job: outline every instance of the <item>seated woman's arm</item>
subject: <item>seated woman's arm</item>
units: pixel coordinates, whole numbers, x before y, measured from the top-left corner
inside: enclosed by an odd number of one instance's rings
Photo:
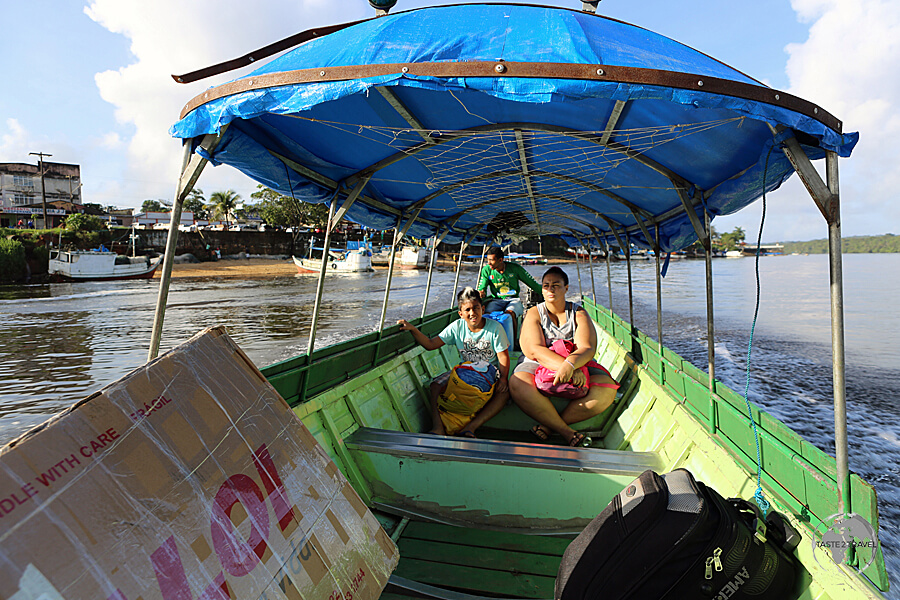
[[[577,349],[568,356],[569,360],[577,368],[585,365],[593,358],[596,351],[597,343],[597,338],[596,331],[590,318],[585,310],[580,309],[575,312],[576,324],[576,328],[573,342]]]
[[[568,357],[563,360],[555,370],[554,384],[571,381],[574,385],[583,386],[588,382],[579,368],[587,364],[594,356],[596,345],[596,332],[585,310],[575,310],[576,327],[573,342],[577,348]]]
[[[541,326],[537,307],[532,307],[526,314],[522,324],[519,342],[523,353],[527,358],[539,362],[542,366],[555,371],[564,363],[564,359],[547,347]]]

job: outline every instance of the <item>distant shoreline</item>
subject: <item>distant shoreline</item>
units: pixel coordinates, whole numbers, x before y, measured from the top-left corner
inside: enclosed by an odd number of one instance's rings
[[[297,274],[297,268],[292,259],[262,258],[225,258],[221,260],[196,263],[175,263],[172,267],[172,278],[221,279],[273,279],[277,277],[292,277]],[[559,257],[551,259],[549,265],[574,263],[572,259]],[[450,261],[440,260],[438,266],[447,269],[456,268],[455,264]],[[153,275],[154,280],[162,277],[162,269],[158,269]],[[375,267],[376,271],[386,270],[388,267]],[[315,276],[315,273],[303,277]],[[463,267],[472,268],[468,264]]]
[[[174,263],[172,270],[172,278],[205,278],[228,279],[265,279],[297,275],[297,269],[292,260],[255,258],[248,259],[225,259],[216,261],[193,263]],[[158,269],[152,278],[161,279],[162,269]]]
[[[172,278],[231,279],[267,279],[281,277],[294,276],[298,274],[296,267],[291,259],[254,258],[230,259],[226,258],[218,261],[191,263],[174,263],[172,271]],[[549,265],[573,263],[573,259],[561,258],[550,259]],[[455,268],[455,264],[442,260],[437,265],[444,268]],[[158,269],[152,278],[160,279],[162,270]],[[375,270],[386,270],[386,267],[376,267]],[[304,277],[316,275],[311,274]]]

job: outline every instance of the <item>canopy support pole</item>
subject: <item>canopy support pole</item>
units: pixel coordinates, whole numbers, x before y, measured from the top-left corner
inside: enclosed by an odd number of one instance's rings
[[[707,316],[708,375],[708,387],[710,395],[709,418],[708,431],[715,432],[716,426],[716,404],[712,399],[715,392],[715,341],[712,266],[711,220],[708,212],[704,206],[703,215],[704,219],[702,225],[687,194],[682,188],[678,188],[679,196],[696,234],[704,249]]]
[[[593,269],[592,252],[589,246],[588,248],[589,268],[590,272],[591,284],[592,300],[596,305],[597,301],[595,287],[595,283]]]
[[[613,311],[613,296],[612,292],[611,271],[610,261],[611,261],[609,244],[604,240],[604,244],[606,256],[607,278],[608,285],[609,303],[609,309],[612,314]]]
[[[520,163],[521,173],[522,177],[530,203],[533,218],[539,237],[541,233],[541,224],[539,218],[539,213],[529,170],[528,160],[523,133],[521,129],[515,129],[514,131]]]
[[[449,307],[450,308],[454,307],[456,300],[456,294],[460,273],[463,256],[466,248],[469,244],[474,239],[478,232],[473,232],[468,239],[464,236],[460,243],[461,244],[459,254],[456,271]],[[479,267],[478,276],[480,276],[481,271]]]
[[[358,198],[371,177],[371,175],[362,178],[357,181],[347,198],[341,206],[335,213],[334,217],[330,222],[330,228],[334,228],[345,216],[353,204]]]
[[[627,271],[629,306],[629,321],[631,345],[631,350],[633,353],[635,328],[634,321],[633,298],[633,284],[631,260],[631,246],[630,237],[626,231],[625,237],[626,241],[626,246],[625,248]]]
[[[589,269],[591,281],[591,299],[596,305],[596,296],[594,283],[593,270],[592,255],[589,243],[590,241],[588,237],[588,245],[585,244],[585,239],[573,233],[581,246],[581,247],[586,249],[589,265]],[[581,285],[580,275],[579,277],[579,285]],[[577,257],[577,251],[576,253],[576,259]]]
[[[184,150],[181,175],[179,180],[174,203],[170,216],[170,223],[166,247],[163,260],[163,270],[161,276],[147,361],[155,359],[158,355],[165,315],[173,265],[174,256],[178,238],[178,227],[180,223],[184,200],[193,188],[208,161],[198,154],[193,152],[191,143],[188,139],[184,145]],[[200,142],[200,146],[211,156],[225,131],[224,127],[218,135],[214,134],[206,134]]]
[[[487,240],[483,246],[482,253],[480,259],[478,270],[479,277],[484,265],[486,253],[489,247]],[[477,286],[477,279],[476,284]]]
[[[609,304],[608,308],[611,313],[612,311],[612,292],[611,279],[610,256],[609,246],[604,237],[602,240],[597,229],[592,227],[591,230],[598,244],[598,248],[604,249],[607,269],[607,278],[609,297]]]
[[[663,354],[663,339],[662,316],[662,303],[661,272],[660,256],[661,252],[659,241],[659,224],[656,227],[656,239],[654,242],[655,267],[656,288],[658,344],[661,358]]]
[[[714,317],[713,288],[712,253],[711,236],[707,235],[702,241],[705,252],[705,268],[707,316],[708,375],[709,375],[708,387],[710,395],[709,418],[708,430],[714,433],[716,429],[716,404],[712,400],[715,390],[715,340]],[[707,232],[712,232],[710,227],[711,221],[708,211],[704,210],[704,220]]]
[[[583,298],[583,291],[578,254],[579,254],[577,247],[574,254],[575,254],[576,271],[578,280],[579,288],[579,295]],[[582,241],[577,236],[575,236],[579,243]]]
[[[826,177],[831,197],[828,208],[830,279],[833,362],[834,414],[837,481],[840,492],[839,511],[845,515],[852,512],[849,470],[848,435],[847,429],[844,336],[842,252],[838,157],[837,153],[826,150]]]
[[[337,207],[337,200],[342,186],[338,186],[333,195],[329,207],[329,211],[323,246],[322,258],[317,283],[316,293],[307,348],[307,356],[309,361],[315,347],[315,339],[325,280],[328,268],[328,258],[330,250],[331,235],[336,222],[335,216]],[[306,388],[306,383],[304,380],[304,393]],[[312,251],[310,251],[310,257],[312,257]]]
[[[306,355],[307,369],[303,374],[302,383],[299,390],[299,397],[302,401],[306,396],[311,371],[309,367],[311,363],[315,344],[315,338],[323,293],[325,279],[328,267],[328,259],[330,248],[331,234],[336,223],[335,216],[338,198],[342,186],[338,184],[329,203],[329,212],[325,232],[320,270],[318,278],[313,312],[311,322]],[[310,246],[310,259],[312,256],[312,248],[315,239],[311,237],[313,241]]]
[[[395,261],[397,246],[415,221],[416,221],[422,209],[420,206],[415,212],[406,224],[401,230],[400,225],[402,217],[398,220],[392,245],[391,255],[389,263],[389,269],[378,330],[378,337],[379,343],[382,338],[387,309]],[[376,345],[375,359],[377,362],[379,345]]]
[[[829,234],[830,295],[831,301],[832,357],[835,433],[836,475],[839,495],[838,502],[839,512],[845,515],[852,512],[849,470],[848,436],[847,432],[843,300],[842,253],[838,155],[831,150],[826,151],[826,183],[822,179],[795,137],[789,137],[783,141],[781,148],[795,169],[828,224]],[[780,127],[772,133],[779,133],[785,129]]]
[[[630,238],[626,229],[624,229],[624,241],[616,229],[610,225],[610,228],[626,257],[628,287],[629,309],[630,346],[629,351],[633,356],[634,352],[634,337],[635,331],[633,305],[633,285],[631,263],[631,247]]]
[[[834,193],[830,188],[821,178],[795,137],[791,136],[783,141],[781,148],[785,155],[791,163],[813,200],[828,224],[832,222],[831,203]],[[785,131],[784,127],[773,128],[769,125],[775,135]],[[826,166],[828,161],[826,153]]]
[[[421,314],[421,318],[424,318],[426,314],[427,305],[431,287],[433,273],[436,261],[437,247],[449,232],[449,228],[441,234],[436,234],[433,238],[433,245],[429,264],[428,275],[426,286],[425,295],[423,302]]]
[[[375,88],[404,120],[412,127],[415,132],[423,139],[426,144],[432,145],[436,142],[426,131],[426,129],[421,122],[397,96],[391,88],[383,86],[376,86]],[[374,171],[368,175],[370,178]]]

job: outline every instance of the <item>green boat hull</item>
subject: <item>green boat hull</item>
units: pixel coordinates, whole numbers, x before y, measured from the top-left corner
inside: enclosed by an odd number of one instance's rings
[[[586,300],[583,304],[599,330],[597,359],[623,384],[616,402],[607,412],[575,427],[592,433],[594,447],[582,450],[539,444],[527,433],[533,422],[512,405],[478,431],[488,441],[420,435],[431,427],[426,392],[429,380],[457,363],[457,351],[446,346],[436,352],[424,352],[407,333],[393,327],[267,367],[262,372],[289,403],[398,542],[402,556],[396,582],[383,597],[405,596],[404,582],[489,596],[548,598],[553,596],[553,579],[566,545],[623,487],[647,467],[662,473],[683,467],[727,497],[751,498],[756,490],[756,441],[743,398],[716,380],[711,394],[707,374],[658,344],[603,307]],[[835,564],[822,549],[813,549],[839,509],[835,460],[801,438],[781,422],[754,406],[752,412],[758,428],[764,493],[774,509],[786,515],[804,538],[795,552],[804,570],[794,597],[813,599],[881,598],[889,583],[879,547],[873,560],[870,549],[861,548],[855,558],[864,576],[851,566]],[[852,510],[878,528],[875,488],[851,474]],[[415,325],[432,337],[457,316],[453,310],[421,318]]]

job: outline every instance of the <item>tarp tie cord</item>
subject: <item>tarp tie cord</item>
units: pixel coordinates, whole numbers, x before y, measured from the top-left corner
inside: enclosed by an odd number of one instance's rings
[[[296,204],[296,199],[294,195],[293,186],[290,175],[290,171],[286,163],[282,161],[285,169],[288,184],[291,197]]]
[[[750,364],[753,336],[758,316],[760,300],[760,286],[759,263],[761,240],[766,210],[766,198],[767,174],[770,156],[777,144],[773,144],[768,151],[764,168],[762,202],[762,213],[758,236],[755,260],[756,292],[756,299],[753,319],[748,347],[746,370],[746,380],[744,398],[748,409],[748,413],[753,429],[756,446],[757,462],[757,488],[753,497],[765,517],[770,506],[769,502],[765,499],[761,484],[761,474],[762,470],[759,437],[757,427],[754,419],[751,405],[749,401],[750,371]]]
[[[789,139],[794,137],[794,133],[792,129],[787,128],[773,136],[773,141],[774,145],[780,148],[783,147],[785,141]],[[767,165],[768,163],[768,156],[767,158]]]
[[[671,256],[670,252],[666,254],[666,255],[664,263],[661,269],[661,277],[665,279],[667,272],[669,265]]]

